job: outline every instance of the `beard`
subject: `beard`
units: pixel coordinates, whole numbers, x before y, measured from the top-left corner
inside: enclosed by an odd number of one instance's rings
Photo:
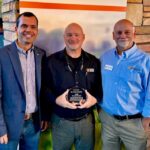
[[[73,51],[79,48],[80,47],[77,43],[76,45],[68,45],[68,48]]]
[[[120,47],[120,50],[124,50],[130,48],[128,47],[132,47],[130,45],[130,41],[118,41],[117,45],[118,43],[118,47]]]

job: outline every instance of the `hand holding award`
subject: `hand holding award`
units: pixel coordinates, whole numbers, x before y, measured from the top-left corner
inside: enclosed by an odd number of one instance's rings
[[[73,103],[77,103],[78,106],[81,100],[86,100],[86,95],[85,90],[81,88],[76,85],[76,86],[72,88],[68,91],[68,95],[67,98],[70,103],[75,102]]]

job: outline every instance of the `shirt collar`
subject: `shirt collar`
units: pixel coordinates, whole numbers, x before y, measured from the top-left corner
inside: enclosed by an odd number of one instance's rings
[[[32,47],[27,51],[23,50],[25,49],[20,48],[16,41],[15,42],[16,46],[18,51],[19,52],[23,54],[27,54],[27,52],[32,52],[34,49],[34,45],[32,45]]]
[[[131,48],[127,50],[122,52],[122,56],[121,57],[126,59],[127,58],[131,56],[137,49],[137,47],[135,43],[134,44]],[[116,48],[115,51],[115,55],[118,55],[117,50]]]

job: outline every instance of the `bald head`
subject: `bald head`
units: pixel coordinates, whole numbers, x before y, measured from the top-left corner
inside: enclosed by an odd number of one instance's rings
[[[126,19],[121,19],[123,20],[120,20],[114,25],[113,38],[115,41],[117,46],[116,46],[119,53],[120,54],[122,54],[122,52],[127,50],[131,48],[133,46],[135,37],[135,28],[132,22]]]
[[[114,32],[115,30],[118,26],[129,26],[127,27],[133,28],[133,32],[135,32],[135,28],[132,22],[126,19],[123,19],[119,20],[119,21],[115,23],[114,28]]]
[[[70,30],[78,31],[80,34],[84,34],[82,27],[78,24],[76,23],[71,23],[65,28],[65,32],[63,33],[66,33]]]

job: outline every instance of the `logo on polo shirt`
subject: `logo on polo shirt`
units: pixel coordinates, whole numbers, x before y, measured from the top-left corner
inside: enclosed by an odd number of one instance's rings
[[[105,70],[109,70],[112,71],[113,70],[113,66],[111,65],[106,64],[104,68]]]
[[[87,67],[86,72],[94,72],[94,68],[88,68]]]

